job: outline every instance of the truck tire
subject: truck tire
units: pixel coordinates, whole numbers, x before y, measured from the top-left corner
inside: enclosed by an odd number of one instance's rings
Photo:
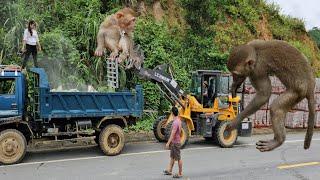
[[[232,132],[226,131],[225,130],[227,125],[231,123],[230,121],[223,121],[218,123],[217,124],[215,130],[215,134],[214,138],[215,142],[217,142],[221,147],[226,148],[231,148],[237,140],[238,135],[238,131],[236,129],[231,131]]]
[[[97,133],[96,131],[95,135],[95,139],[94,140],[99,147],[100,147],[99,139],[100,133]]]
[[[164,142],[166,141],[165,136],[165,125],[167,120],[167,116],[161,116],[154,122],[153,127],[153,131],[154,135],[159,142]]]
[[[0,163],[7,165],[21,162],[25,155],[26,154],[27,144],[25,136],[19,131],[15,129],[9,129],[2,131],[0,134]]]
[[[125,140],[125,138],[123,130],[120,126],[112,124],[105,127],[101,132],[99,136],[99,145],[101,149],[106,155],[111,156],[117,155],[120,154],[124,146]]]
[[[188,128],[185,121],[180,122],[182,123],[181,126],[182,124],[180,139],[181,137],[180,145],[181,143],[181,148],[184,148],[187,143],[188,143],[189,137],[189,133]],[[172,121],[166,126],[165,131],[165,136],[166,140],[168,140],[171,134],[173,121]]]

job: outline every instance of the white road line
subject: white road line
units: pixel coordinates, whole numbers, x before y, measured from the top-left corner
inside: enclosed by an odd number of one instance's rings
[[[91,157],[74,158],[66,159],[55,160],[43,161],[31,162],[27,163],[23,163],[11,165],[4,165],[0,166],[0,168],[13,167],[23,166],[40,164],[44,164],[61,162],[76,161],[83,160],[100,159],[104,158],[108,158],[108,156],[93,156]],[[139,155],[152,154],[161,153],[169,151],[170,150],[161,150],[157,151],[150,151],[134,153],[121,154],[117,156],[128,156]],[[187,148],[182,151],[206,150],[204,149],[219,149],[220,147],[215,146],[211,146],[209,147],[205,147]],[[254,143],[249,143],[251,144],[246,144],[234,145],[234,147],[253,146],[256,144]],[[284,143],[289,143],[304,142],[304,140],[289,140]],[[320,141],[320,139],[314,139],[311,141]]]

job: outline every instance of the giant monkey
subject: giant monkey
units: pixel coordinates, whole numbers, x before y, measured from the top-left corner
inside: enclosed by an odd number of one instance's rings
[[[309,111],[307,132],[305,137],[304,148],[309,149],[313,133],[315,113],[315,101],[314,96],[315,80],[312,69],[305,56],[295,48],[283,41],[275,40],[268,41],[258,40],[254,40],[246,44],[238,46],[233,49],[227,62],[227,66],[233,77],[233,83],[231,88],[231,92],[233,97],[236,95],[236,91],[248,76],[257,93],[254,98],[228,127],[229,130],[236,128],[244,118],[256,112],[261,106],[267,102],[271,94],[271,82],[268,75],[273,75],[277,76],[286,88],[285,92],[272,102],[270,110],[272,125],[274,133],[274,138],[270,140],[261,140],[256,143],[256,148],[262,152],[269,151],[280,146],[286,139],[284,121],[287,113],[292,107],[305,98],[308,100],[308,105]]]

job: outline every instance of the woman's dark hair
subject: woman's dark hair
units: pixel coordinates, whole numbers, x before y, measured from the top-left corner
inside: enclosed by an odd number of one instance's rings
[[[32,32],[31,25],[36,24],[34,20],[30,20],[28,23],[28,32],[29,30],[31,37],[33,33]]]
[[[178,108],[174,106],[173,105],[171,112],[172,110],[172,112],[174,116],[178,116],[179,112]]]

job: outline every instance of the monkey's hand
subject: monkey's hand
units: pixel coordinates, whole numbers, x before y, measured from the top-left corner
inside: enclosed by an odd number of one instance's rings
[[[238,125],[238,124],[237,120],[233,120],[230,124],[227,124],[226,129],[226,130],[231,131],[235,129],[237,129]]]
[[[97,48],[95,51],[94,55],[99,57],[103,56],[104,52],[104,49],[102,48]]]
[[[134,67],[137,69],[140,69],[142,65],[141,66],[141,62],[139,58],[135,57],[129,59],[129,63],[126,68],[126,69],[130,69]]]

